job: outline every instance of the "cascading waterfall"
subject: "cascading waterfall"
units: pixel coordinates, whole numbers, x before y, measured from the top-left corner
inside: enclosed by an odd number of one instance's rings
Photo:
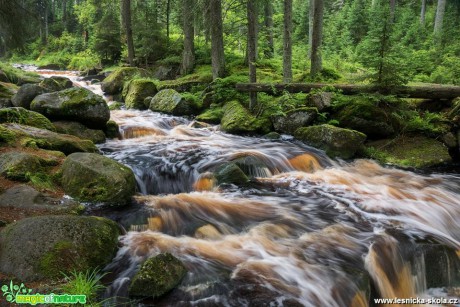
[[[224,134],[216,126],[196,125],[190,120],[147,111],[112,110],[112,117],[120,126],[121,138],[99,145],[103,154],[131,167],[136,175],[140,194],[132,208],[101,213],[119,222],[128,232],[120,238],[121,248],[116,257],[106,270],[113,273],[114,280],[107,293],[108,297],[116,297],[119,304],[127,295],[129,282],[143,261],[162,252],[170,252],[183,262],[189,271],[180,286],[164,297],[151,302],[159,306],[371,306],[374,298],[459,297],[460,279],[460,174],[421,174],[381,166],[372,161],[358,160],[350,163],[330,160],[323,152],[286,138],[278,141]],[[227,161],[236,163],[252,178],[248,186],[218,185],[211,172]]]

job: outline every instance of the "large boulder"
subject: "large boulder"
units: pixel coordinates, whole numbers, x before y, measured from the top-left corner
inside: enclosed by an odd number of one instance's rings
[[[30,108],[30,105],[33,99],[37,96],[45,93],[49,91],[48,90],[36,84],[23,84],[19,89],[15,95],[11,97],[12,104],[17,107],[22,107],[28,109]]]
[[[44,79],[45,80],[41,81],[39,85],[47,90],[52,92],[59,91],[71,88],[73,87],[73,83],[69,78],[60,76],[52,76],[52,77]]]
[[[0,272],[11,275],[24,282],[52,278],[62,278],[62,273],[68,274],[74,271],[82,272],[103,267],[111,261],[116,252],[119,233],[119,229],[116,223],[104,218],[76,216],[59,216],[42,216],[23,219],[4,228],[0,233]]]
[[[173,289],[180,284],[181,280],[185,277],[187,270],[180,260],[179,260],[169,253],[160,254],[145,261],[134,277],[129,288],[129,295],[133,297],[160,297]]]
[[[158,91],[156,86],[154,82],[150,80],[140,79],[136,79],[128,83],[123,90],[123,96],[125,104],[128,109],[136,109],[143,110],[149,108],[144,103],[144,99],[150,96],[154,96]]]
[[[213,124],[219,124],[224,114],[223,108],[215,105],[211,105],[211,108],[208,109],[204,112],[200,114],[196,117],[197,120]]]
[[[62,91],[44,94],[38,96],[31,102],[31,110],[38,112],[52,119],[61,120],[72,120],[80,122],[89,128],[103,129],[110,118],[110,111],[104,99],[100,96],[95,94],[84,88],[71,88]]]
[[[378,160],[378,162],[392,164],[404,167],[410,167],[423,168],[430,167],[446,163],[452,160],[447,147],[440,141],[423,136],[406,136],[393,139],[389,139],[370,142],[366,144],[366,157]]]
[[[121,92],[123,88],[124,83],[129,80],[133,79],[135,77],[151,77],[151,74],[147,70],[139,68],[131,67],[123,67],[115,70],[106,78],[102,81],[101,87],[104,93],[109,94],[117,94]]]
[[[57,121],[53,123],[57,132],[60,133],[72,135],[82,139],[87,139],[91,141],[96,144],[104,143],[106,139],[105,134],[102,130],[89,129],[84,125],[78,122],[68,121]]]
[[[341,127],[347,128],[359,131],[367,135],[371,139],[377,139],[386,138],[394,135],[396,131],[394,126],[397,126],[397,120],[394,116],[391,111],[388,111],[370,102],[361,100],[357,100],[350,103],[342,108],[334,115],[334,119],[338,120]]]
[[[17,143],[21,146],[34,148],[41,148],[43,149],[60,151],[67,155],[75,152],[98,152],[97,148],[91,141],[80,139],[74,136],[56,133],[48,130],[16,124],[0,124],[0,141],[11,144]]]
[[[16,123],[20,124],[34,127],[42,129],[46,129],[52,131],[56,130],[54,126],[46,117],[39,113],[27,110],[21,107],[13,107],[7,108],[0,109],[0,123]]]
[[[299,109],[296,109],[288,112],[283,116],[280,115],[272,117],[272,121],[275,131],[282,133],[292,134],[299,128],[307,126],[311,124],[316,118],[318,113],[316,108],[303,108]]]
[[[224,113],[221,122],[221,126],[222,130],[226,132],[238,134],[253,133],[260,133],[264,134],[270,131],[271,124],[269,120],[261,118],[257,118],[253,115],[237,101],[232,101],[227,103],[226,103],[223,109]]]
[[[366,135],[358,131],[340,128],[330,125],[324,125],[305,127],[297,129],[294,135],[297,139],[302,141],[309,145],[325,150],[328,155],[332,157],[340,157],[346,159],[352,158],[360,147],[362,146],[366,138]]]
[[[1,153],[0,156],[0,175],[12,180],[24,181],[28,180],[28,174],[38,171],[41,169],[40,159],[36,156],[32,154],[22,152],[12,151],[11,152]]]
[[[0,82],[0,99],[11,99],[17,92],[19,88],[15,84],[3,82]]]
[[[158,112],[161,112],[176,115],[189,115],[193,113],[193,107],[181,94],[176,91],[172,89],[165,89],[158,92],[152,99],[150,103],[150,110]]]
[[[136,184],[134,175],[131,169],[111,159],[97,154],[83,153],[75,153],[68,156],[64,162],[62,168],[62,186],[65,193],[81,201],[90,202],[101,203],[109,205],[124,205],[130,202],[131,198],[135,194]]]

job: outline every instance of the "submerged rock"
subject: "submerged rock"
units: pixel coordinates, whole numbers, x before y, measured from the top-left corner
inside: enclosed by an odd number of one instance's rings
[[[181,94],[176,91],[172,89],[165,89],[158,92],[152,99],[150,103],[149,109],[153,111],[176,115],[189,115],[193,113],[193,107]]]
[[[52,131],[56,131],[55,127],[46,117],[39,113],[32,111],[27,110],[21,107],[14,107],[10,108],[6,108],[0,109],[0,123],[16,123],[24,125]]]
[[[102,81],[101,86],[102,90],[107,94],[116,94],[121,93],[124,83],[125,82],[132,79],[136,76],[137,77],[150,77],[151,75],[147,70],[139,68],[131,67],[122,67],[115,70],[106,78]]]
[[[30,109],[30,105],[33,99],[37,96],[48,92],[48,90],[36,84],[23,84],[19,89],[15,95],[11,98],[12,102],[12,104],[16,107],[22,107],[28,109]]]
[[[294,135],[295,137],[309,145],[325,150],[330,157],[340,157],[346,159],[352,158],[365,141],[366,135],[358,131],[340,128],[330,125],[319,125],[317,126],[305,127],[297,129]]]
[[[228,184],[243,185],[248,183],[249,179],[239,166],[234,163],[225,163],[217,168],[215,172],[215,176],[219,184],[227,183]]]
[[[141,267],[134,277],[129,288],[129,295],[135,297],[160,297],[173,289],[180,284],[181,280],[185,277],[187,270],[180,260],[179,260],[169,253],[160,254],[147,260],[147,261],[143,263]]]
[[[146,107],[144,103],[144,99],[150,96],[154,96],[158,91],[154,81],[138,79],[137,80],[133,80],[127,84],[123,90],[123,96],[125,104],[128,109],[136,109],[143,110],[148,108],[148,106]]]
[[[72,120],[80,122],[86,126],[92,128],[99,128],[103,129],[110,118],[110,111],[106,103],[102,97],[97,95],[86,89],[82,88],[73,88],[57,92],[39,95],[31,102],[31,110],[38,112],[52,119],[63,120]]]
[[[82,139],[86,139],[91,140],[94,144],[104,143],[106,139],[103,130],[97,130],[88,128],[84,125],[80,123],[71,121],[58,121],[53,123],[59,133],[67,134],[76,136]]]
[[[226,103],[223,109],[224,113],[221,122],[221,127],[223,131],[230,133],[240,134],[249,133],[269,133],[271,124],[268,119],[257,118],[253,115],[237,101],[232,101],[227,103]]]
[[[136,184],[134,175],[131,169],[115,161],[103,156],[97,154],[83,153],[74,153],[67,157],[62,167],[62,187],[67,194],[81,201],[90,202],[101,203],[109,205],[125,205],[130,202],[131,198],[135,194]]]
[[[9,225],[0,232],[0,272],[11,275],[22,281],[26,282],[48,278],[62,278],[62,273],[68,274],[73,271],[82,272],[103,267],[111,261],[117,249],[119,230],[115,223],[107,219],[98,217],[66,216],[44,216],[28,218]]]

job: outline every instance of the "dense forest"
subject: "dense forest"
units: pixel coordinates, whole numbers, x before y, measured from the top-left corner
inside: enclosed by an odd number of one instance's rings
[[[93,66],[127,64],[142,67],[151,67],[162,63],[182,65],[181,74],[191,72],[196,65],[213,64],[213,76],[222,77],[243,61],[262,66],[268,63],[282,75],[285,82],[295,81],[343,79],[353,82],[405,83],[409,81],[454,84],[460,83],[460,68],[458,64],[460,55],[460,5],[458,1],[402,0],[383,1],[373,0],[280,1],[204,0],[193,1],[179,0],[160,1],[156,0],[97,1],[91,0],[17,0],[1,2],[0,11],[0,55],[15,61],[27,60],[42,64],[58,64],[69,69],[85,69]]]

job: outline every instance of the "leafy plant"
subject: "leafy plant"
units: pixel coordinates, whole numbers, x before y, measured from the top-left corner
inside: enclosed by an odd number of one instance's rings
[[[101,283],[101,279],[107,274],[105,273],[101,273],[97,269],[91,270],[84,272],[80,272],[74,271],[69,275],[63,274],[67,283],[60,289],[67,294],[82,295],[86,295],[87,301],[91,303],[95,303],[96,297],[99,292],[105,289],[105,286]]]

